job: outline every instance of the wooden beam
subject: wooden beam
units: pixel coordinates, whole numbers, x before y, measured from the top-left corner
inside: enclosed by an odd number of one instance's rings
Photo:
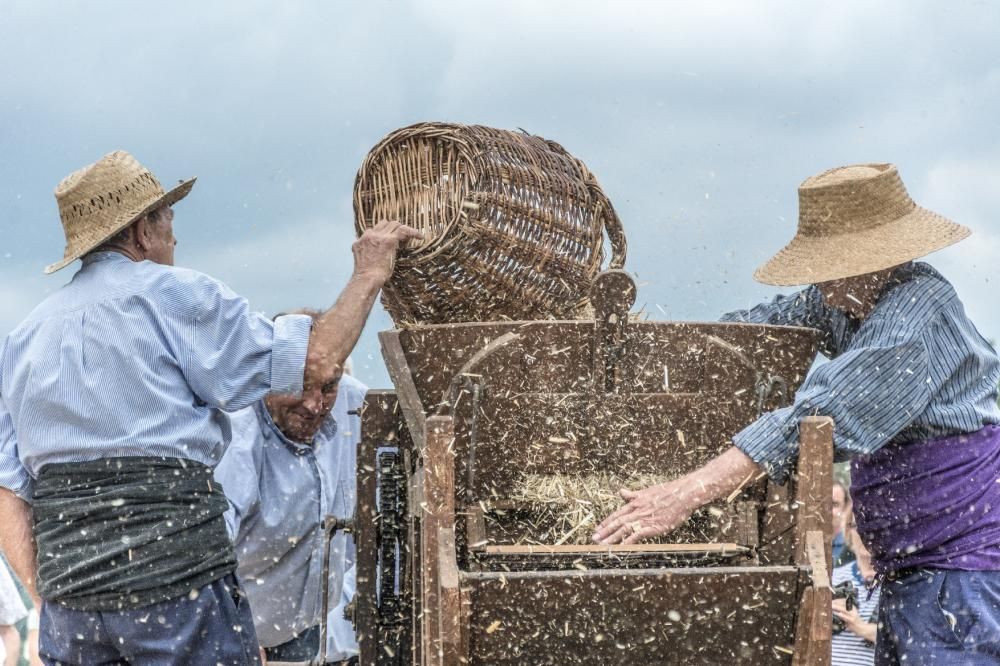
[[[397,399],[416,449],[421,450],[425,445],[426,418],[423,406],[411,372],[410,366],[399,339],[399,330],[381,331],[378,336],[382,349],[383,357],[392,382],[396,390]]]
[[[421,625],[423,662],[425,666],[458,666],[461,635],[458,619],[460,608],[460,596],[454,537],[455,514],[454,481],[455,464],[454,439],[454,419],[450,416],[433,416],[427,419],[425,445],[422,452],[423,486],[422,505],[415,508],[421,515],[420,562],[422,577],[422,618]]]
[[[810,531],[821,532],[826,556],[825,560],[827,571],[832,571],[832,538],[833,534],[832,515],[833,436],[834,424],[829,417],[806,417],[800,423],[800,445],[796,491],[796,552],[795,562],[800,566],[810,566],[807,551],[807,536]]]
[[[592,544],[576,545],[572,544],[550,545],[543,544],[501,545],[486,546],[484,550],[486,554],[521,555],[588,554],[673,553],[689,554],[687,553],[730,554],[749,552],[749,548],[733,543],[706,543],[704,544],[662,544],[608,545]]]

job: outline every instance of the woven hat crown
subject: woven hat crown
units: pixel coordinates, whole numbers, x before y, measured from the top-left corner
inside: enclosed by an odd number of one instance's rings
[[[883,225],[903,217],[915,209],[916,205],[910,197],[895,167],[890,164],[870,164],[835,168],[804,180],[799,189],[799,233],[805,236],[821,237],[862,231]]]
[[[169,192],[165,192],[157,178],[128,152],[119,150],[108,154],[96,162],[74,172],[61,181],[54,192],[66,241],[63,260],[46,268],[46,274],[58,270],[109,239],[144,214],[158,206],[169,205],[186,196],[193,185],[195,179],[186,180]]]

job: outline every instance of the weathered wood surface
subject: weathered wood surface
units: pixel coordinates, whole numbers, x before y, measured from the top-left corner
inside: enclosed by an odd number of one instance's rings
[[[796,562],[803,566],[809,566],[807,547],[809,533],[815,531],[821,534],[826,554],[826,570],[832,572],[832,537],[833,533],[832,514],[833,437],[834,423],[829,417],[806,417],[800,423],[800,446],[796,485],[797,516],[795,529],[796,535]]]
[[[462,642],[459,618],[461,604],[455,543],[454,451],[452,445],[454,438],[454,424],[451,416],[432,416],[426,422],[425,446],[421,453],[423,474],[422,502],[418,508],[421,518],[420,563],[423,591],[423,609],[421,621],[421,635],[424,664],[431,666],[451,666],[459,663]]]
[[[504,665],[509,664],[663,664],[667,665],[790,664],[795,610],[800,595],[798,571],[795,567],[745,567],[630,571],[626,574],[609,571],[587,571],[462,573],[462,583],[471,602],[470,657],[472,664]]]
[[[810,578],[811,584],[803,593],[796,628],[796,636],[794,649],[793,666],[830,666],[832,658],[832,591],[827,563],[830,554],[826,549],[824,536],[822,532],[815,530],[808,532],[806,539],[806,556],[811,568]]]
[[[397,403],[394,392],[373,390],[366,394],[365,407],[362,413],[362,436],[358,446],[357,463],[357,503],[355,511],[356,529],[354,535],[357,554],[357,588],[355,618],[361,661],[367,664],[375,664],[376,653],[380,642],[376,603],[377,595],[377,522],[378,508],[376,504],[376,452],[380,444],[388,440],[395,440],[399,419],[395,412]]]
[[[420,326],[380,334],[380,339],[397,335],[403,359],[386,357],[387,365],[406,363],[425,412],[431,413],[447,390],[449,383],[471,355],[505,333],[516,331],[522,339],[496,356],[496,367],[504,371],[487,377],[506,392],[561,393],[587,392],[592,385],[594,336],[594,321],[546,321]],[[739,348],[764,376],[779,376],[788,381],[791,392],[802,381],[816,352],[817,331],[803,328],[725,323],[629,321],[619,364],[621,385],[630,393],[734,393],[740,389],[731,380],[730,373],[738,370],[710,363],[706,374],[707,335]],[[756,397],[752,389],[739,394],[756,408]],[[764,408],[774,408],[775,397]],[[390,366],[390,376],[396,381],[395,371]]]
[[[620,554],[643,553],[715,553],[724,554],[748,552],[750,549],[734,543],[707,543],[703,544],[651,544],[577,545],[565,544],[557,545],[537,544],[486,546],[484,553],[489,554],[543,555],[564,554]]]

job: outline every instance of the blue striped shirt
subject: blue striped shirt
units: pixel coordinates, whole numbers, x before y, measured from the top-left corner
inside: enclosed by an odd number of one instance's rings
[[[45,464],[85,461],[106,457],[159,456],[183,458],[214,466],[231,439],[230,422],[224,411],[245,408],[269,392],[301,393],[311,319],[303,315],[283,317],[274,322],[249,310],[247,302],[218,281],[197,272],[144,261],[137,263],[114,251],[88,255],[70,282],[46,298],[0,345],[0,486],[31,502],[33,480]]]
[[[293,639],[297,634],[319,623],[321,610],[323,535],[322,518],[331,514],[343,519],[354,514],[356,487],[356,448],[360,438],[360,412],[367,388],[351,376],[343,376],[334,405],[311,445],[289,440],[273,422],[263,401],[232,415],[234,440],[214,472],[232,506],[226,517],[235,541],[239,576],[250,601],[259,640],[264,647],[273,647]],[[353,579],[345,580],[354,559],[353,541],[342,531],[332,538],[330,556],[330,609],[339,605],[343,585],[353,585]],[[346,659],[357,652],[357,644],[341,609],[340,613],[332,612],[329,621],[329,659]],[[344,591],[353,596],[353,589]]]
[[[969,320],[952,285],[926,263],[909,263],[897,269],[870,315],[860,322],[826,305],[815,285],[748,310],[726,314],[722,319],[728,321],[809,326],[821,331],[821,352],[832,360],[814,368],[797,392],[793,405],[764,415],[734,437],[734,444],[761,466],[777,481],[783,481],[798,449],[798,422],[807,415],[831,416],[835,423],[834,441],[836,459],[842,461],[854,455],[869,454],[888,444],[977,431],[986,425],[1000,423],[997,395],[1000,367],[997,354]]]
[[[875,646],[847,629],[832,636],[831,653],[831,666],[872,666],[875,660]],[[876,587],[870,595],[867,585],[861,576],[857,562],[853,561],[833,569],[831,584],[836,586],[846,581],[851,581],[855,588],[859,615],[866,622],[878,624],[877,614],[881,589]]]

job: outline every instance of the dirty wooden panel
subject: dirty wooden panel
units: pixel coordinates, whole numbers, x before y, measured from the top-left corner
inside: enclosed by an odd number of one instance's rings
[[[355,537],[357,553],[357,598],[355,614],[361,657],[365,663],[374,664],[380,639],[380,626],[376,604],[377,579],[376,570],[378,560],[377,547],[378,508],[376,502],[376,451],[383,442],[397,440],[396,430],[399,419],[395,394],[389,391],[372,390],[366,394],[365,405],[362,415],[362,438],[358,445],[357,464],[357,501],[355,518],[356,526]]]
[[[681,666],[704,664],[789,664],[796,609],[800,594],[797,569],[790,567],[645,570],[619,574],[607,571],[597,572],[463,573],[463,586],[470,598],[472,612],[470,634],[472,664],[667,664]]]
[[[621,348],[615,351],[617,374],[623,390],[634,393],[675,392],[685,393],[706,392],[733,394],[741,389],[730,378],[742,373],[738,363],[721,366],[711,360],[724,352],[712,348],[708,338],[713,337],[739,350],[742,357],[761,374],[761,379],[781,378],[765,398],[765,409],[787,403],[807,371],[815,354],[817,333],[809,329],[745,324],[629,321]],[[515,331],[521,335],[519,344],[506,347],[480,368],[487,382],[497,383],[502,390],[513,392],[541,392],[564,393],[587,391],[592,385],[595,327],[593,321],[557,322],[541,321],[427,326],[411,327],[398,332],[399,343],[426,412],[435,408],[445,394],[452,379],[470,356],[504,333]],[[750,400],[754,386],[744,396]],[[387,363],[399,362],[387,357]]]

